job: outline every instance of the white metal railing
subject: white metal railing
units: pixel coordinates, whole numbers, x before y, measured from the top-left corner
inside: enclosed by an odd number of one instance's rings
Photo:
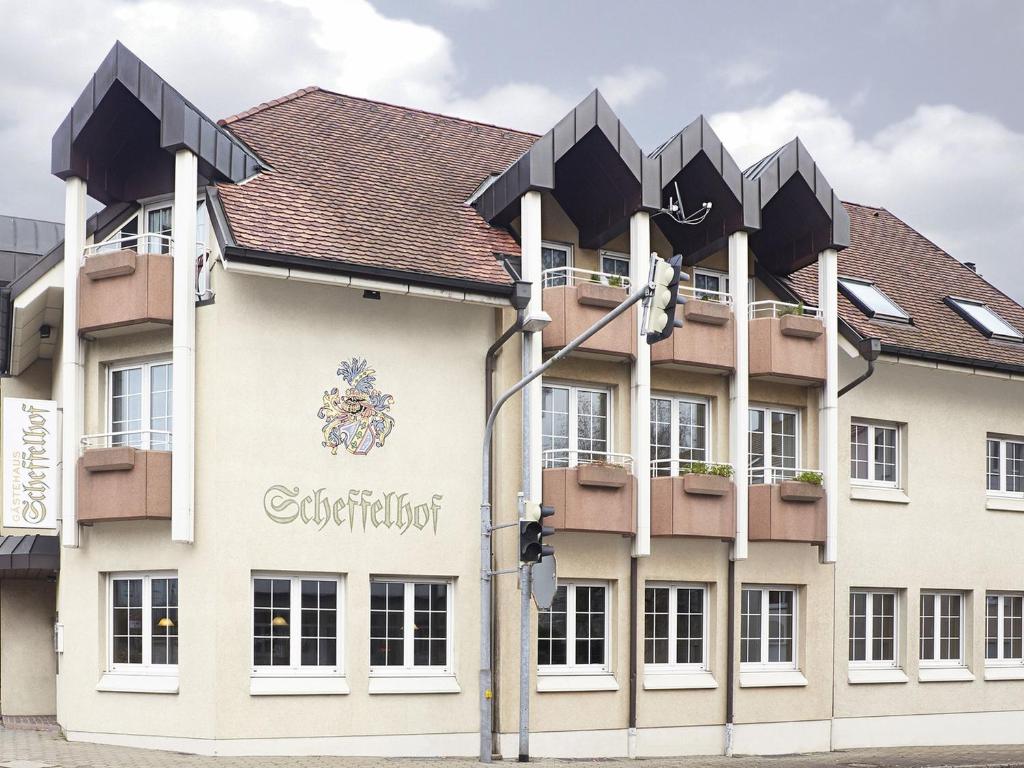
[[[132,447],[147,450],[171,450],[172,440],[172,432],[163,430],[130,430],[126,431],[99,433],[86,435],[81,438],[81,447],[82,451],[93,448]]]
[[[202,245],[197,254],[196,269],[196,297],[198,301],[201,301],[213,298],[214,294],[211,281],[211,273],[213,265],[215,261],[209,249]]]
[[[703,300],[726,304],[731,307],[733,304],[733,298],[731,294],[726,292],[699,289],[693,286],[687,285],[680,285],[678,291],[679,295],[689,300]]]
[[[630,283],[629,277],[602,272],[587,270],[570,267],[556,267],[542,271],[542,287],[546,288],[577,285],[583,283],[593,283],[629,289]]]
[[[550,449],[542,452],[542,468],[574,468],[582,464],[604,464],[621,467],[632,473],[633,457],[629,454],[601,451],[592,451],[569,449]]]
[[[720,462],[697,460],[687,460],[674,458],[651,460],[650,465],[651,477],[675,477],[697,471],[704,473],[717,474],[722,474],[722,470],[707,472],[718,468],[728,468],[728,475],[723,474],[731,479],[733,475],[733,465],[727,462]]]
[[[820,308],[798,304],[769,300],[750,302],[749,307],[749,319],[768,318],[775,318],[790,314],[794,314],[820,318],[821,314]]]
[[[173,249],[173,238],[169,235],[145,232],[138,234],[121,234],[120,236],[86,246],[83,253],[83,263],[90,257],[98,254],[121,250],[129,250],[141,253],[170,253]]]
[[[791,480],[804,473],[821,478],[822,474],[821,470],[798,467],[782,467],[769,466],[765,467],[751,467],[749,471],[749,483],[754,484],[776,484],[784,480]]]

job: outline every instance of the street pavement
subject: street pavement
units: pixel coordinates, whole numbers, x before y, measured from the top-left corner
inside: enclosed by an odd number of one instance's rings
[[[0,768],[166,768],[181,766],[188,768],[360,768],[472,768],[477,762],[466,759],[365,758],[314,757],[204,757],[167,752],[68,742],[58,732],[0,729]],[[806,755],[760,757],[713,757],[630,760],[536,760],[536,766],[597,767],[641,765],[647,768],[829,768],[1024,768],[1024,746],[992,746],[988,747],[938,747],[854,750]]]

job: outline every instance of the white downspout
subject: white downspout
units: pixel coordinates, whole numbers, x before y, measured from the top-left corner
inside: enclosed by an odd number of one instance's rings
[[[530,190],[521,197],[521,229],[522,279],[532,284],[531,298],[527,310],[527,318],[542,313],[542,232],[541,195],[540,191]],[[529,493],[532,500],[539,502],[542,497],[542,380],[538,379],[526,386],[524,394],[530,421],[529,444],[523,458],[530,463],[530,484]],[[531,371],[538,369],[543,362],[542,332],[523,333],[523,342],[526,346]]]
[[[172,512],[171,529],[173,541],[187,543],[194,542],[194,432],[195,414],[194,391],[195,295],[198,168],[196,154],[183,148],[175,153],[174,201],[172,226],[173,238],[173,350],[172,357],[173,367]]]
[[[86,236],[86,182],[79,177],[70,177],[65,182],[64,279],[62,330],[61,385],[62,411],[61,540],[64,547],[79,547],[79,529],[77,521],[77,464],[80,442],[84,428],[82,344],[78,332],[78,284],[79,268],[84,252]]]
[[[826,361],[826,376],[819,417],[820,453],[821,466],[826,492],[826,542],[822,558],[823,563],[835,563],[837,558],[839,469],[838,464],[838,354],[839,350],[837,296],[838,284],[838,255],[836,250],[829,248],[820,252],[818,258],[819,306],[825,326]]]
[[[732,552],[732,560],[745,560],[748,556],[748,482],[749,446],[748,442],[749,404],[749,337],[748,332],[749,312],[748,307],[749,257],[747,232],[739,231],[730,235],[728,242],[730,289],[732,297],[735,332],[735,370],[730,379],[730,411],[729,415],[730,433],[730,461],[734,468],[736,513],[736,534]]]
[[[637,346],[636,359],[631,368],[631,404],[632,408],[631,431],[631,451],[636,482],[636,531],[632,553],[634,557],[650,556],[651,550],[650,435],[651,360],[650,347],[641,335],[642,312],[637,309],[635,333]],[[651,249],[650,240],[650,215],[643,211],[633,214],[630,220],[630,282],[633,289],[645,283],[648,279]]]

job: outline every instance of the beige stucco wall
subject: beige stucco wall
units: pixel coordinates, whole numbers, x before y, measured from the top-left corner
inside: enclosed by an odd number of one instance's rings
[[[53,626],[56,602],[56,584],[44,579],[5,579],[0,582],[0,713],[10,716],[23,715],[51,715],[55,713],[55,656],[53,650]]]

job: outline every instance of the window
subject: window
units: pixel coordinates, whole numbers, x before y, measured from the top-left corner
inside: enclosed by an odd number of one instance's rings
[[[370,585],[370,665],[372,674],[449,673],[452,667],[452,582],[444,580],[422,580],[412,581],[385,579],[373,579]]]
[[[799,445],[798,439],[799,419],[796,411],[770,407],[752,407],[749,412],[749,443],[750,483],[773,483],[796,474]],[[766,456],[766,448],[771,451]],[[766,465],[766,458],[771,460]]]
[[[906,323],[910,322],[910,316],[872,282],[850,278],[839,278],[838,282],[840,290],[854,305],[870,318],[888,320]]]
[[[896,621],[897,601],[897,593],[890,591],[871,591],[851,590],[850,597],[849,632],[849,660],[852,666],[868,666],[895,667],[897,663]]]
[[[1003,438],[991,435],[987,439],[986,479],[988,493],[1024,496],[1024,440],[1017,438]]]
[[[607,275],[613,275],[628,278],[630,273],[630,263],[628,255],[609,251],[601,251],[601,262],[600,271]]]
[[[708,400],[700,398],[666,397],[655,396],[651,398],[651,450],[652,476],[662,476],[677,475],[690,462],[707,462],[710,456]]]
[[[666,665],[697,670],[707,669],[707,591],[703,585],[652,585],[645,588],[644,629],[644,660],[646,665]]]
[[[876,484],[896,487],[899,482],[898,464],[899,460],[899,427],[891,424],[875,424],[853,421],[851,425],[851,479],[863,484]]]
[[[712,293],[729,293],[729,279],[727,273],[701,268],[694,268],[694,280],[693,287],[699,297],[702,291]]]
[[[252,578],[253,644],[252,666],[255,673],[317,674],[340,673],[342,655],[340,647],[339,618],[341,614],[341,582],[338,576],[258,574]]]
[[[974,301],[950,296],[945,299],[946,303],[978,330],[987,337],[1000,340],[1019,342],[1024,341],[1024,335],[1001,317],[992,309],[982,302]]]
[[[796,592],[793,588],[775,587],[744,587],[742,591],[741,610],[741,665],[746,665],[748,669],[796,669]]]
[[[546,671],[609,672],[609,589],[606,584],[590,583],[560,583],[557,588],[549,611],[540,611],[538,619],[538,665]]]
[[[962,635],[964,622],[963,594],[955,592],[921,592],[920,627],[920,658],[922,665],[941,666],[964,666]]]
[[[150,671],[166,674],[178,665],[178,637],[179,633],[178,598],[178,578],[172,573],[112,575],[109,580],[110,627],[109,632],[110,670],[130,671],[134,673]]]
[[[111,368],[109,380],[109,431],[111,435],[111,446],[127,445],[144,449],[170,450],[172,425],[172,364],[166,360],[149,362]]]
[[[572,246],[545,242],[542,246],[542,274],[543,288],[551,287],[564,286],[568,284],[569,269],[572,265]],[[549,269],[558,271],[548,274]]]
[[[575,466],[579,462],[588,462],[606,458],[610,450],[609,427],[610,417],[609,404],[610,396],[606,390],[564,385],[546,385],[542,389],[542,438],[543,466],[547,468]]]
[[[986,597],[986,649],[985,654],[986,662],[992,664],[1024,664],[1024,625],[1021,620],[1024,615],[1024,596],[1017,594],[997,594],[989,593]]]

